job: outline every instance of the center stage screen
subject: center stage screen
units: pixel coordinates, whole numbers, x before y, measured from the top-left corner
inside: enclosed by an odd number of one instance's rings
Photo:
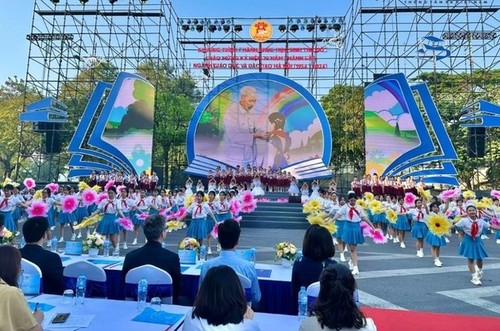
[[[193,116],[188,133],[188,153],[189,163],[199,156],[211,159],[233,167],[237,165],[244,166],[248,165],[277,168],[283,168],[308,160],[325,157],[327,165],[330,157],[331,143],[329,127],[322,109],[318,102],[303,87],[284,77],[270,74],[247,74],[230,79],[215,88],[202,101]],[[329,135],[324,137],[323,132]],[[323,130],[326,124],[327,129]]]

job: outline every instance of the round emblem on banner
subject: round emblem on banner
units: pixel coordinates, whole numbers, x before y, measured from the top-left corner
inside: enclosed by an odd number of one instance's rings
[[[250,29],[250,35],[253,40],[260,43],[268,41],[272,36],[273,29],[271,24],[267,21],[263,20],[256,20],[251,24]]]

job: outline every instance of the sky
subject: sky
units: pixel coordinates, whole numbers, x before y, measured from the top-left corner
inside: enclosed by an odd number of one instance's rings
[[[234,0],[171,0],[173,6],[179,17],[197,16],[202,17],[260,17],[311,16],[344,16],[352,0],[254,0],[250,1]],[[0,84],[4,83],[8,77],[16,76],[25,79],[29,47],[26,35],[30,32],[35,0],[11,0],[2,2],[2,9],[0,13]],[[78,3],[79,0],[67,0],[67,1]],[[66,0],[60,0],[63,4]],[[122,2],[127,0],[117,0]]]

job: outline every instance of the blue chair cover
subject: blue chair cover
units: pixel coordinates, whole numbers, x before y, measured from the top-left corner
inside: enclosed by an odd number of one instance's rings
[[[248,302],[252,302],[252,289],[250,288],[244,288],[245,296],[245,297],[247,301]]]

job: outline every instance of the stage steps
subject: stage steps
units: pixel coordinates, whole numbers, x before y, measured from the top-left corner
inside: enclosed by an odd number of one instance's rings
[[[245,228],[292,229],[307,229],[309,225],[306,219],[306,215],[302,213],[302,205],[299,203],[287,203],[265,202],[258,202],[256,210],[249,214],[242,214],[241,227]],[[274,202],[279,198],[284,198],[288,199],[288,193],[284,192],[266,192],[264,198],[267,198]]]

